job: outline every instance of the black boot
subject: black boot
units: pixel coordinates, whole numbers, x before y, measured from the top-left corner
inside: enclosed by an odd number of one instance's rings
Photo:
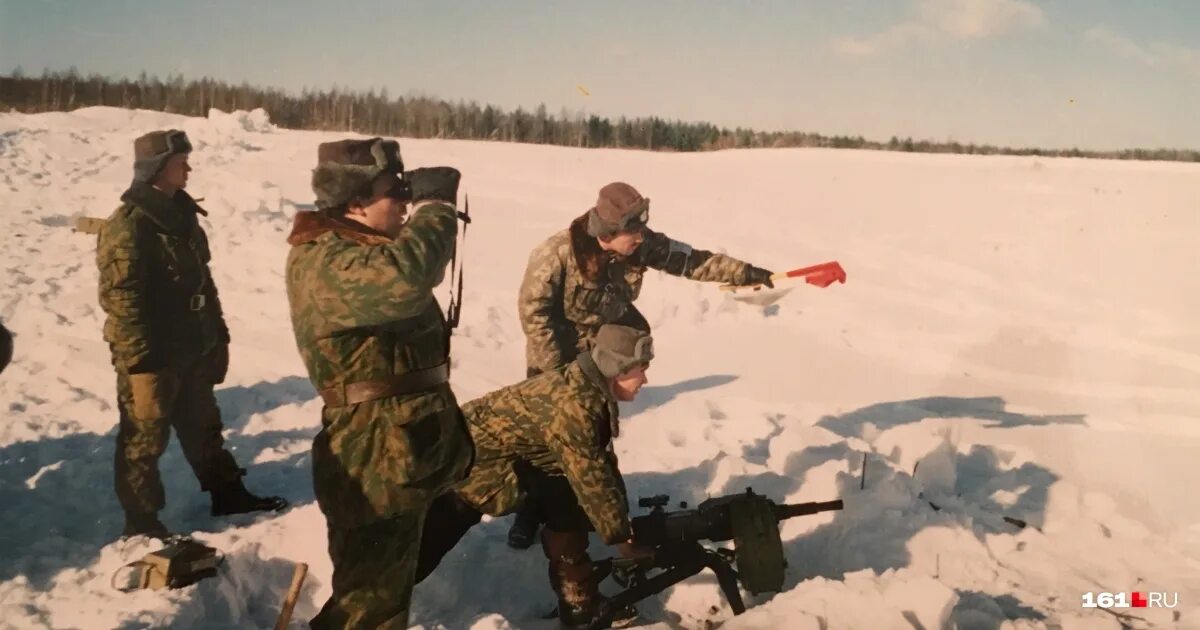
[[[625,628],[635,624],[641,618],[636,606],[630,605],[619,608],[613,608],[604,596],[600,594],[599,598],[602,604],[598,615],[588,615],[581,625],[573,626],[585,628],[593,627],[600,628]],[[547,614],[541,618],[545,619],[560,619],[560,614],[557,605]]]
[[[511,548],[524,550],[532,546],[537,539],[537,535],[540,527],[540,520],[536,511],[527,507],[523,507],[517,513],[513,523],[507,535],[507,543]]]
[[[549,561],[548,573],[551,586],[558,598],[558,615],[560,628],[564,630],[592,630],[609,627],[605,615],[604,599],[599,592],[592,562],[587,553],[588,536],[586,531],[558,532],[547,528],[542,531],[542,548]]]
[[[606,601],[606,605],[602,607],[605,611],[606,616],[611,628],[626,628],[636,623],[639,619],[639,613],[637,609],[634,605],[630,605],[619,608],[613,608],[608,606]]]
[[[214,488],[210,492],[212,501],[211,514],[215,516],[238,514],[259,511],[280,511],[288,506],[288,502],[280,497],[260,497],[249,493],[240,478]]]
[[[137,536],[145,536],[162,540],[168,538],[172,535],[157,517],[157,513],[127,513],[125,517],[125,525],[120,538],[125,539]]]

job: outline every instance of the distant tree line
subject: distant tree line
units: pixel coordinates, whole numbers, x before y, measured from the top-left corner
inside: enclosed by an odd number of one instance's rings
[[[391,97],[386,90],[303,89],[299,95],[275,88],[264,88],[212,79],[187,80],[179,74],[163,80],[142,73],[137,79],[107,77],[95,74],[83,76],[73,68],[66,71],[44,71],[40,77],[25,76],[19,68],[0,78],[0,109],[30,113],[71,110],[89,105],[144,109],[204,117],[210,108],[228,111],[264,108],[276,126],[293,129],[350,131],[364,134],[398,137],[477,139],[584,147],[605,147],[676,151],[698,151],[740,148],[818,147],[868,149],[929,153],[995,154],[1200,162],[1200,151],[1168,149],[1129,149],[1117,151],[1086,151],[1078,149],[1016,148],[892,137],[887,143],[867,140],[860,136],[833,136],[800,132],[769,132],[650,117],[612,119],[562,110],[557,116],[548,113],[544,103],[531,111],[518,107],[514,112],[472,102],[452,102],[424,96]]]

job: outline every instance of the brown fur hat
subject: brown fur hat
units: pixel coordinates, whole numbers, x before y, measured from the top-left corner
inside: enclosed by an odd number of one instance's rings
[[[604,376],[610,378],[620,375],[640,364],[648,364],[654,357],[652,336],[647,332],[617,324],[602,325],[593,340],[594,345],[591,352],[594,362]]]
[[[595,237],[607,237],[632,228],[644,226],[645,222],[644,218],[648,219],[649,199],[644,197],[632,186],[623,182],[613,182],[600,189],[595,206],[589,211],[588,222],[588,234]]]
[[[175,129],[148,132],[134,140],[134,182],[150,183],[161,170],[166,161],[171,155],[188,153],[192,152],[192,146],[185,132]]]
[[[351,139],[320,144],[318,148],[318,165],[313,171],[311,184],[316,197],[316,207],[323,209],[336,208],[344,205],[359,196],[370,196],[375,181],[383,174],[394,180],[401,180],[403,166],[398,141],[374,138],[365,140]]]

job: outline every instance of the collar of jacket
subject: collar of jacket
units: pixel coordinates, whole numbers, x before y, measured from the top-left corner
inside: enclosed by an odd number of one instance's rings
[[[611,434],[615,439],[619,434],[619,407],[613,394],[609,379],[603,375],[595,363],[590,352],[582,352],[576,358],[576,362],[586,377],[603,393],[608,409]]]
[[[380,245],[394,242],[392,238],[359,222],[335,216],[323,211],[301,211],[296,214],[291,232],[286,242],[293,246],[314,241],[325,233],[333,232],[344,238],[350,239],[365,245]]]
[[[575,259],[576,265],[585,278],[592,281],[598,280],[607,267],[615,261],[610,253],[603,250],[597,242],[596,237],[590,236],[586,231],[587,217],[587,212],[572,221],[568,231],[572,254]]]
[[[187,212],[208,216],[207,212],[203,210],[189,194],[182,190],[177,191],[172,198],[150,184],[136,182],[120,197],[123,202],[137,206],[157,225],[166,232],[176,232],[183,226]]]

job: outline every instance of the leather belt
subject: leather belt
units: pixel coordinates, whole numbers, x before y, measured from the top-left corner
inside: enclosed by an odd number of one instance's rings
[[[337,407],[348,406],[370,401],[414,393],[430,389],[449,381],[449,363],[444,363],[433,367],[408,372],[383,379],[357,382],[321,389],[319,393],[328,407]]]

